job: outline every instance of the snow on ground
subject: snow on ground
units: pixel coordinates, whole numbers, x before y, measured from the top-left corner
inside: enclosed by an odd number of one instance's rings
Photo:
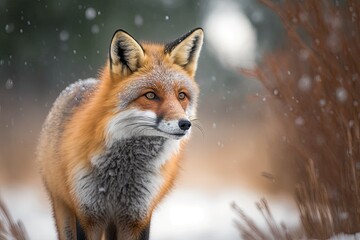
[[[357,234],[340,234],[332,236],[329,240],[360,240],[360,233],[355,233]]]
[[[256,209],[254,203],[260,199],[264,195],[240,189],[228,189],[220,191],[205,192],[200,190],[190,189],[175,189],[158,208],[153,217],[151,229],[151,239],[164,240],[172,239],[173,240],[200,240],[204,239],[211,240],[224,240],[241,239],[233,224],[233,220],[237,217],[229,205],[234,201],[250,216],[261,226],[265,229],[265,224],[261,215]],[[50,206],[41,188],[21,187],[6,188],[2,187],[0,191],[0,196],[8,207],[15,220],[21,220],[24,224],[28,234],[32,240],[44,240],[55,239],[55,229],[51,214]],[[295,226],[298,222],[298,218],[295,207],[289,200],[282,198],[267,198],[276,220],[285,222],[289,226]]]
[[[26,187],[7,188],[1,187],[0,190],[0,196],[4,202],[13,218],[16,221],[21,220],[24,225],[28,235],[32,240],[47,240],[56,239],[55,234],[55,229],[54,225],[52,221],[52,214],[50,209],[50,205],[41,189],[28,186]]]

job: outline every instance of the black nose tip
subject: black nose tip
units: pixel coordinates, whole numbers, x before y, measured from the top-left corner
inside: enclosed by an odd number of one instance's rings
[[[189,129],[191,126],[191,122],[187,120],[183,119],[182,119],[180,120],[179,120],[178,124],[181,130],[185,130],[184,131]]]

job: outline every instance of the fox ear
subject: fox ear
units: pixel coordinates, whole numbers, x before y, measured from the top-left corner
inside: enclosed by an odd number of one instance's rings
[[[198,59],[203,42],[203,30],[200,28],[196,28],[174,41],[170,43],[165,45],[165,53],[169,55],[173,62],[179,65],[185,69],[191,76],[194,76],[196,71]]]
[[[109,51],[110,68],[113,73],[119,74],[123,76],[126,76],[137,70],[142,64],[144,57],[144,51],[141,45],[129,34],[123,30],[117,30],[114,34],[111,43]]]

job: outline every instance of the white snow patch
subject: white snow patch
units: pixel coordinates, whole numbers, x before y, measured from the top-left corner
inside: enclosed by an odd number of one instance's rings
[[[261,214],[255,207],[255,203],[261,199],[262,195],[244,190],[227,189],[219,192],[207,192],[195,190],[183,189],[177,189],[162,203],[154,214],[152,224],[151,234],[152,238],[160,240],[172,239],[173,240],[183,240],[181,239],[194,240],[202,239],[213,240],[224,239],[231,240],[239,239],[239,231],[234,227],[233,220],[239,218],[230,206],[233,201],[250,216],[260,228],[267,229],[266,224]],[[296,209],[294,205],[284,199],[268,199],[270,207],[275,219],[278,223],[282,221],[290,228],[298,225],[299,222]]]
[[[360,233],[352,234],[347,234],[342,233],[335,235],[330,238],[329,240],[360,240]]]
[[[9,211],[15,222],[16,221],[21,221],[24,225],[27,233],[30,239],[39,240],[56,239],[55,225],[52,219],[52,211],[48,200],[44,196],[41,192],[40,187],[34,188],[28,186],[26,187],[6,188],[2,187],[1,189],[0,196],[3,200]]]
[[[262,194],[249,191],[242,189],[226,189],[219,191],[208,192],[195,189],[175,189],[160,205],[155,211],[152,219],[151,228],[151,239],[164,240],[172,239],[173,240],[197,240],[201,239],[214,240],[223,239],[232,240],[239,239],[239,234],[233,223],[233,219],[238,219],[238,217],[231,207],[233,201],[249,215],[261,229],[267,229],[265,221],[255,206],[255,202],[259,201],[263,196]],[[41,188],[27,186],[25,187],[1,188],[1,196],[15,220],[21,220],[24,224],[30,239],[43,240],[52,239],[56,239],[56,235],[54,223],[49,202]],[[277,222],[284,221],[289,228],[299,225],[299,221],[295,205],[288,200],[283,198],[279,198],[265,197],[268,201],[274,217]],[[343,239],[355,239],[353,238],[340,238]]]

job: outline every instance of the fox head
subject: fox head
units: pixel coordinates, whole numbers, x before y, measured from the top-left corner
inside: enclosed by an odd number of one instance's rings
[[[194,79],[198,60],[203,41],[203,32],[202,28],[197,28],[168,44],[139,43],[129,34],[122,30],[118,30],[114,33],[109,50],[109,60],[105,72],[108,89],[107,99],[113,107],[113,114],[107,127],[107,141],[123,139],[135,136],[160,136],[172,139],[180,139],[190,134],[192,122],[195,118],[199,89]]]

